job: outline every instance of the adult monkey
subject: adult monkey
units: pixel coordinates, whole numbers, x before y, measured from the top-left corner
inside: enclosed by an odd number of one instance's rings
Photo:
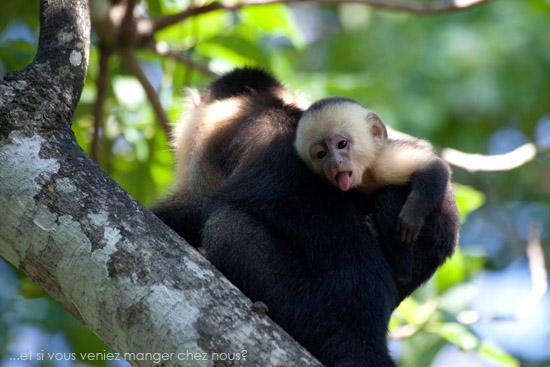
[[[200,212],[205,214],[202,241],[207,257],[236,285],[254,301],[263,301],[269,308],[269,315],[322,362],[329,366],[393,366],[386,345],[387,323],[392,312],[402,299],[432,275],[436,268],[451,254],[456,243],[458,216],[451,188],[447,187],[443,204],[427,217],[415,248],[413,276],[407,284],[396,285],[390,265],[388,249],[394,249],[400,241],[396,228],[398,215],[410,189],[406,186],[384,188],[369,196],[353,191],[345,193],[319,179],[296,154],[293,145],[297,123],[303,110],[285,101],[285,91],[282,85],[267,73],[256,69],[240,69],[232,72],[212,83],[198,105],[196,116],[190,119],[193,127],[190,131],[202,131],[194,146],[183,152],[187,158],[179,172],[187,172],[186,183],[176,187],[175,196],[156,208],[156,214],[184,236],[189,229],[178,213],[188,213],[196,202],[200,202]],[[194,185],[201,185],[199,200],[188,205],[178,190],[192,190]],[[225,112],[218,118],[211,107],[226,102]],[[367,217],[371,218],[375,230],[368,224]],[[211,196],[206,207],[204,197]],[[189,135],[182,142],[190,142]]]

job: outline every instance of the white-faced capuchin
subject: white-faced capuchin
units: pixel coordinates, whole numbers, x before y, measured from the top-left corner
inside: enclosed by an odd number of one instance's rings
[[[201,241],[201,229],[203,225],[205,208],[209,196],[223,184],[231,176],[237,174],[250,164],[270,141],[279,129],[277,124],[271,122],[270,108],[275,103],[285,106],[293,106],[297,120],[302,110],[301,106],[304,102],[300,97],[286,88],[269,74],[259,69],[243,68],[227,74],[211,83],[202,93],[190,90],[187,99],[186,112],[176,127],[172,141],[176,163],[171,193],[152,208],[155,214],[193,246],[198,247]]]
[[[447,164],[435,154],[429,143],[419,139],[389,139],[386,127],[379,116],[352,99],[340,97],[333,97],[317,101],[305,111],[298,123],[295,145],[298,154],[312,170],[343,191],[355,188],[367,192],[372,192],[382,187],[410,185],[411,191],[399,215],[398,228],[402,242],[411,245],[416,241],[426,218],[442,201],[450,176],[450,170]],[[411,277],[412,264],[404,264],[398,267],[397,272],[400,279],[406,282]],[[402,259],[412,259],[410,255]]]
[[[205,257],[254,302],[259,301],[267,305],[267,315],[281,326],[326,366],[394,366],[387,349],[386,334],[391,313],[401,300],[426,281],[453,251],[458,231],[458,215],[451,187],[447,186],[443,203],[428,216],[414,249],[413,272],[410,282],[397,284],[389,257],[396,251],[387,250],[402,244],[395,229],[398,215],[409,194],[409,187],[384,187],[368,195],[355,190],[344,192],[326,182],[308,168],[294,148],[296,128],[303,112],[302,108],[289,101],[287,88],[264,70],[246,68],[235,70],[213,81],[203,93],[181,128],[176,132],[177,182],[171,195],[155,207],[155,213],[168,225],[193,243],[203,245]],[[372,226],[367,225],[365,217],[371,217]]]

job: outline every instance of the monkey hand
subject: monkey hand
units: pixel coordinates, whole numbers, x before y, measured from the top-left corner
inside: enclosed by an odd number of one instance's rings
[[[414,244],[424,224],[424,217],[417,215],[411,210],[407,210],[407,206],[404,206],[399,215],[398,220],[398,232],[400,232],[401,240],[403,242],[410,245]]]

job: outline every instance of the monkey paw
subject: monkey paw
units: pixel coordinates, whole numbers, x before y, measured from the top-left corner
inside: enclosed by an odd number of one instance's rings
[[[412,245],[416,240],[422,228],[424,223],[424,219],[420,217],[410,214],[406,214],[402,212],[399,214],[398,225],[398,232],[400,232],[401,241],[407,244]]]

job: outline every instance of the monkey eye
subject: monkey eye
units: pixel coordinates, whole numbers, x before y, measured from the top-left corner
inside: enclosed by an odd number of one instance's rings
[[[347,147],[348,143],[348,141],[346,140],[340,140],[342,141],[338,142],[337,147],[339,149],[343,149]]]
[[[318,159],[323,159],[326,155],[326,151],[322,150],[321,150],[316,153],[317,160]]]

